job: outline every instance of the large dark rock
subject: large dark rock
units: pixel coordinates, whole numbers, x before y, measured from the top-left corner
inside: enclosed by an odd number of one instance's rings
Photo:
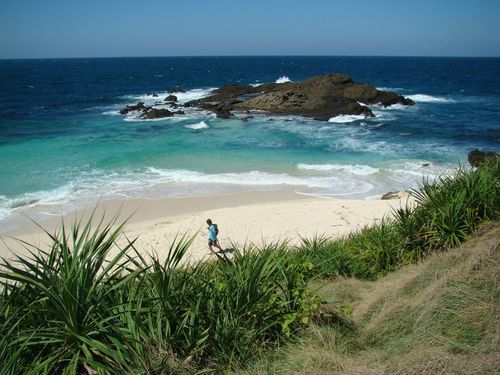
[[[168,88],[167,93],[171,94],[176,93],[185,93],[185,90],[183,88],[179,87],[173,87],[169,89]]]
[[[217,118],[228,119],[235,116],[231,113],[231,107],[230,107],[226,105],[220,105],[215,109],[215,113],[217,117]]]
[[[142,111],[148,108],[148,107],[145,106],[143,102],[139,102],[135,105],[128,105],[120,110],[120,114],[125,115],[133,111]]]
[[[250,85],[228,84],[218,89],[214,90],[210,96],[189,103],[185,106],[194,106],[213,111],[218,117],[227,118],[233,109],[246,110],[258,110],[267,112],[271,114],[288,115],[299,115],[324,120],[340,115],[363,115],[369,117],[373,116],[372,111],[365,105],[378,104],[385,106],[396,104],[413,105],[414,102],[395,93],[381,91],[372,86],[354,82],[351,77],[343,74],[334,73],[326,76],[313,77],[305,81],[298,83],[287,82],[280,84],[273,83],[261,85],[256,87]]]
[[[500,154],[490,151],[481,151],[477,149],[474,150],[468,153],[468,161],[472,167],[478,167],[480,166],[487,161],[493,159],[497,158],[498,159],[500,158]]]
[[[172,112],[166,109],[160,108],[151,108],[140,116],[141,119],[155,119],[159,118],[170,117],[174,115]]]
[[[176,102],[178,100],[177,96],[173,95],[168,95],[165,99],[165,101],[172,102]]]

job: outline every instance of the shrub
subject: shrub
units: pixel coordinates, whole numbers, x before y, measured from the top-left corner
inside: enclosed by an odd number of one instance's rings
[[[412,195],[416,198],[417,204],[415,208],[406,207],[395,211],[396,225],[400,233],[406,240],[406,248],[409,253],[409,258],[415,260],[420,259],[425,252],[432,251],[437,249],[455,247],[477,229],[478,225],[485,220],[497,220],[499,211],[500,164],[497,160],[493,160],[476,170],[472,171],[461,168],[452,176],[441,176],[435,182],[424,181],[420,187],[412,191]]]

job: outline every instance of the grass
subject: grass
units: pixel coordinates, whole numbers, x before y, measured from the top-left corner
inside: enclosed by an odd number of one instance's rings
[[[0,298],[0,373],[5,374],[96,374],[119,373],[152,374],[216,373],[241,370],[256,356],[266,357],[270,351],[301,338],[302,346],[317,353],[307,359],[299,353],[295,362],[282,368],[298,369],[305,364],[321,374],[333,369],[363,371],[402,357],[421,342],[413,338],[429,337],[441,348],[453,348],[459,353],[479,349],[490,332],[490,320],[479,319],[477,314],[489,315],[492,297],[477,291],[492,289],[481,277],[474,279],[472,271],[459,278],[441,278],[441,284],[433,284],[441,271],[437,267],[417,275],[398,290],[408,302],[398,305],[388,293],[376,298],[377,286],[361,280],[376,280],[437,252],[455,247],[475,233],[482,222],[498,219],[499,164],[495,161],[475,171],[458,170],[455,176],[424,183],[413,192],[419,205],[396,210],[393,217],[336,241],[322,237],[304,240],[301,246],[292,248],[285,243],[272,244],[260,249],[249,247],[236,250],[233,256],[219,255],[217,261],[187,265],[181,262],[193,239],[182,235],[172,243],[165,261],[154,254],[144,255],[135,249],[133,240],[119,250],[115,244],[124,224],[96,222],[95,218],[50,235],[52,247],[46,250],[24,243],[31,255],[11,262],[4,259],[0,272],[3,286]],[[279,374],[282,364],[262,360],[265,365],[251,364],[250,368],[258,372],[268,367]],[[344,280],[317,292],[313,286],[325,280]],[[355,353],[366,353],[366,362],[357,367]],[[426,311],[411,307],[421,300]],[[431,293],[435,289],[447,291],[438,296]],[[455,331],[449,328],[461,325],[468,328]],[[336,302],[328,299],[335,294]],[[330,302],[322,306],[325,297]]]
[[[493,374],[498,370],[500,363],[498,332],[500,320],[500,252],[498,246],[500,235],[500,224],[491,224],[484,235],[474,238],[452,251],[432,254],[424,261],[414,265],[408,265],[375,281],[344,278],[314,283],[326,300],[321,310],[338,312],[341,306],[351,305],[351,313],[343,315],[344,323],[350,325],[350,329],[340,329],[330,321],[317,321],[292,343],[251,363],[248,368],[236,374],[375,374]]]

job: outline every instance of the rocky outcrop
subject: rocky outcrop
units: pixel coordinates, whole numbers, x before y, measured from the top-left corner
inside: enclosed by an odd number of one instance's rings
[[[481,151],[477,149],[474,150],[468,153],[468,161],[472,167],[479,167],[484,163],[489,160],[493,159],[497,158],[496,159],[500,160],[500,154],[490,151]]]
[[[135,105],[128,105],[120,110],[120,114],[125,115],[131,112],[136,111],[143,111],[150,107],[146,107],[143,102],[139,102]]]
[[[394,104],[413,105],[414,101],[392,92],[381,91],[367,84],[354,82],[351,77],[343,74],[335,73],[324,76],[313,77],[298,83],[289,82],[264,84],[256,87],[251,85],[237,84],[228,84],[211,92],[209,96],[183,104],[176,104],[177,96],[169,95],[165,98],[171,108],[184,107],[194,107],[214,112],[218,118],[228,119],[234,117],[233,111],[244,111],[248,113],[252,111],[262,111],[270,114],[283,115],[298,115],[326,121],[333,117],[341,115],[361,115],[369,117],[374,115],[367,105],[376,104],[384,106],[389,106]],[[153,118],[170,117],[173,113],[165,109],[145,106],[141,102],[134,105],[128,105],[119,112],[125,115],[132,111],[140,111],[144,113],[139,117],[147,119]],[[169,94],[186,92],[181,87],[174,87],[168,90]]]
[[[217,106],[213,109],[217,117],[217,118],[228,119],[235,116],[231,113],[231,107],[224,104],[222,104]]]
[[[175,112],[170,111],[164,108],[157,108],[154,106],[145,106],[143,102],[139,102],[134,105],[128,105],[120,110],[120,114],[126,115],[132,112],[139,112],[138,117],[141,119],[155,119],[160,118],[171,117],[177,114],[184,114],[184,112],[179,110]],[[175,103],[176,102],[171,102],[171,106],[176,108],[180,106]]]
[[[336,73],[325,76],[314,77],[299,83],[288,82],[280,84],[273,83],[261,85],[256,87],[249,85],[229,84],[213,91],[211,96],[187,103],[187,106],[194,106],[215,112],[218,117],[226,118],[232,110],[257,110],[280,115],[299,115],[324,120],[340,115],[363,115],[369,117],[373,116],[372,111],[365,105],[376,104],[384,106],[389,106],[394,104],[413,105],[413,101],[392,92],[381,91],[370,85],[354,82],[351,77],[343,74]]]
[[[166,109],[160,108],[151,108],[140,116],[141,119],[153,119],[169,117],[173,116],[174,114],[170,111]]]
[[[176,93],[185,93],[185,90],[183,88],[179,87],[173,87],[169,89],[168,88],[167,93],[171,94]]]
[[[165,99],[165,101],[170,102],[177,102],[178,99],[177,96],[173,95],[168,95]]]

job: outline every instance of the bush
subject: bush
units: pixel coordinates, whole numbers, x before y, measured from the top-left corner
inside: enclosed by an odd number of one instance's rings
[[[1,341],[0,362],[5,373],[31,373],[138,372],[175,372],[191,367],[212,367],[220,369],[237,365],[268,345],[280,341],[307,324],[309,314],[319,306],[319,301],[309,294],[307,285],[310,266],[288,251],[284,244],[271,245],[264,249],[247,248],[236,252],[232,258],[222,255],[217,262],[182,266],[181,261],[193,238],[182,237],[172,245],[164,262],[156,256],[147,259],[136,252],[132,241],[115,255],[110,256],[110,251],[122,227],[111,230],[113,223],[91,230],[91,220],[84,225],[76,224],[69,235],[64,228],[57,236],[51,236],[53,244],[48,252],[31,246],[31,258],[18,257],[16,264],[4,260],[0,276],[5,279],[3,293],[0,303],[0,333]]]
[[[457,246],[477,229],[478,225],[485,220],[497,220],[499,212],[500,164],[497,160],[493,160],[474,171],[459,169],[454,176],[443,176],[433,182],[425,181],[419,188],[412,191],[418,205],[413,209],[408,207],[396,210],[395,215],[397,228],[406,241],[406,247],[410,259],[417,260],[421,258],[425,252]]]

